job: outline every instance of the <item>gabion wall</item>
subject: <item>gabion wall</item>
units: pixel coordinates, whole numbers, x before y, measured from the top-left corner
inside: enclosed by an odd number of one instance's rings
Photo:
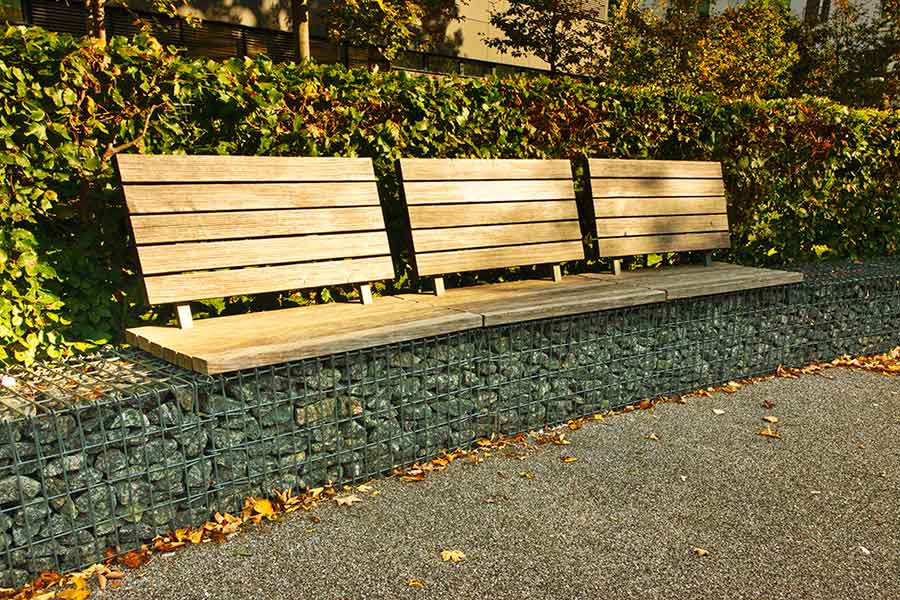
[[[0,405],[11,407],[0,424],[0,587],[16,586],[43,570],[67,570],[102,560],[106,547],[127,552],[168,529],[203,522],[213,511],[237,511],[245,497],[280,489],[359,480],[437,454],[441,449],[467,446],[480,436],[526,430],[657,396],[772,371],[780,364],[795,366],[844,354],[876,353],[900,344],[900,260],[881,260],[864,265],[846,264],[809,268],[802,284],[482,329],[214,377],[191,374],[137,352],[109,352],[44,372],[14,374],[16,386],[0,389]]]

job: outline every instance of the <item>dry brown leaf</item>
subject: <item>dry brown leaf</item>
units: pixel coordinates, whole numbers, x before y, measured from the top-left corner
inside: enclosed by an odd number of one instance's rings
[[[762,419],[764,421],[771,424],[775,424],[779,422],[779,421],[778,417],[774,416],[763,416]]]
[[[699,547],[694,547],[693,546],[692,551],[696,556],[700,557],[704,557],[709,555],[709,553],[706,549]]]
[[[372,492],[374,488],[370,485],[366,484],[362,484],[357,487],[357,491],[361,493],[368,493]]]
[[[362,499],[355,495],[348,495],[346,496],[339,496],[334,498],[334,499],[338,506],[346,506],[350,507],[354,504],[362,501]]]
[[[761,404],[762,407],[768,410],[772,409],[775,405],[775,403],[771,400],[765,399]]]
[[[561,461],[567,464],[577,462],[578,458],[568,455],[566,455],[561,457]]]
[[[742,385],[735,381],[730,381],[724,385],[720,388],[726,393],[733,393],[741,389]]]
[[[423,581],[416,578],[409,578],[407,581],[407,586],[418,589],[423,589],[427,586]]]
[[[768,425],[767,427],[759,429],[756,433],[761,436],[767,437],[775,439],[780,439],[781,437],[779,432],[770,428]]]
[[[440,554],[441,560],[446,562],[450,562],[457,563],[462,561],[466,559],[466,555],[462,551],[458,550],[442,550]]]

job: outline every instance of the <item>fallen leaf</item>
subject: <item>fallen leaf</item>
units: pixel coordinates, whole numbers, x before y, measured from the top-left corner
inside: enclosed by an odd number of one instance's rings
[[[764,409],[771,410],[775,405],[775,404],[772,400],[766,399],[767,400],[763,400],[762,404],[761,404]]]
[[[725,414],[725,410],[719,409],[713,409],[712,411],[715,415],[720,416]]]
[[[196,544],[200,544],[203,537],[204,529],[203,528],[192,531],[187,537],[191,543]]]
[[[722,390],[727,393],[733,393],[739,390],[743,386],[739,383],[734,381],[730,381],[722,386]]]
[[[709,553],[706,549],[699,547],[694,547],[693,546],[692,551],[696,556],[700,557],[704,557],[709,555]]]
[[[145,553],[136,551],[125,552],[119,559],[121,563],[129,568],[134,569],[138,568],[146,562],[147,557]]]
[[[644,399],[638,403],[637,408],[641,410],[647,410],[654,407],[655,402],[651,399]]]
[[[659,437],[654,433],[651,433],[647,435],[646,434],[645,439],[652,441],[659,441]]]
[[[370,485],[366,484],[363,484],[357,487],[357,491],[361,493],[368,493],[372,492],[374,488]]]
[[[355,495],[350,495],[344,496],[335,497],[335,501],[338,506],[351,506],[354,504],[362,501],[362,499]]]
[[[270,500],[264,498],[254,499],[252,506],[253,510],[260,515],[267,518],[271,518],[275,514],[275,510]]]
[[[421,580],[415,578],[411,578],[407,580],[407,585],[414,588],[419,589],[423,589],[426,587],[425,583]]]
[[[768,425],[767,427],[759,429],[756,433],[761,436],[767,437],[775,439],[780,439],[781,437],[779,432],[770,428]]]
[[[680,478],[682,482],[686,482],[687,478],[687,476],[685,475],[681,475]]]
[[[440,554],[441,560],[446,562],[450,562],[457,563],[462,561],[466,559],[465,555],[462,551],[458,550],[443,550]]]
[[[517,474],[521,477],[521,478],[531,480],[535,479],[536,475],[533,471],[522,471]]]
[[[763,416],[762,419],[764,421],[771,424],[774,424],[779,422],[778,418],[774,416]]]
[[[577,462],[578,458],[568,455],[566,455],[561,457],[561,461],[567,464]]]
[[[866,556],[867,556],[871,555],[871,551],[865,547],[859,544],[858,548],[861,553]]]

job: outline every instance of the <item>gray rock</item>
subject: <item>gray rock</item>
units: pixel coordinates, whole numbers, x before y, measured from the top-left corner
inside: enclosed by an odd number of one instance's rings
[[[97,470],[107,474],[126,468],[128,465],[128,459],[122,451],[113,449],[105,452],[101,454],[95,459],[94,466]]]
[[[186,458],[194,458],[200,455],[206,447],[208,442],[208,435],[206,431],[202,429],[195,430],[173,435],[180,448]]]
[[[65,472],[68,473],[78,471],[87,465],[87,458],[82,454],[68,455],[50,462],[41,470],[44,477],[49,478],[57,477]]]
[[[122,410],[119,414],[114,417],[107,427],[112,430],[123,428],[139,429],[143,430],[148,428],[150,424],[149,418],[144,414],[134,408],[129,407]]]
[[[41,491],[41,484],[37,480],[22,476],[13,476],[4,478],[0,482],[0,504],[21,503],[22,499],[26,501],[33,499]]]
[[[75,499],[75,506],[79,513],[89,519],[92,517],[97,520],[107,519],[114,514],[118,503],[116,494],[112,486],[95,486],[79,496]]]

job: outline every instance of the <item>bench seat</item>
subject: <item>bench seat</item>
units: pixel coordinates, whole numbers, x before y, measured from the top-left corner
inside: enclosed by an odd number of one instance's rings
[[[617,277],[622,283],[654,290],[663,294],[665,300],[673,300],[798,283],[803,282],[803,274],[796,272],[749,267],[726,263],[713,262],[711,266],[697,265],[679,265],[660,268],[647,268],[634,271],[624,271]],[[582,277],[605,281],[609,280],[610,274],[586,274]]]
[[[548,318],[572,315],[666,301],[665,292],[648,288],[641,284],[617,280],[611,275],[587,278],[579,276],[564,277],[560,282],[545,280],[528,280],[451,289],[439,296],[423,294],[408,294],[399,296],[408,301],[437,308],[445,308],[473,313],[483,320],[484,327]]]
[[[396,297],[384,297],[369,305],[342,303],[333,303],[197,320],[191,330],[162,326],[146,326],[129,329],[126,333],[127,342],[177,365],[205,374],[214,374],[355,350],[481,327],[482,317],[471,313],[409,302]]]

